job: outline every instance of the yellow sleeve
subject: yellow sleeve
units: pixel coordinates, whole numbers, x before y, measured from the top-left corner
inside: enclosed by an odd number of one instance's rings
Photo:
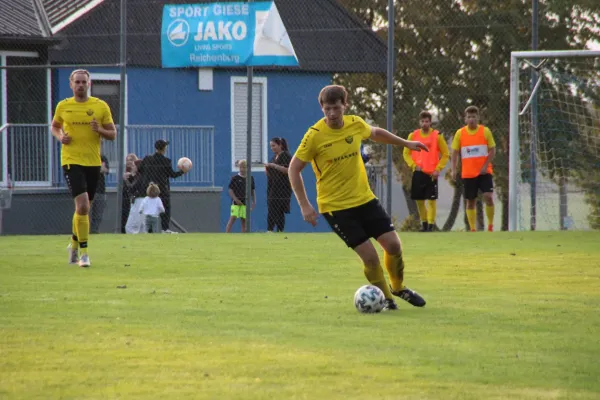
[[[62,115],[63,102],[62,101],[57,104],[53,118],[53,121],[55,121],[61,124],[64,122]]]
[[[361,117],[355,116],[358,122],[362,125],[361,130],[361,137],[363,141],[370,138],[371,136],[372,127],[364,121]]]
[[[416,165],[413,159],[412,158],[412,152],[409,148],[405,147],[404,146],[403,153],[403,157],[406,163],[410,169],[414,171],[416,167]],[[413,136],[413,133],[410,133],[407,138],[407,140],[412,140]]]
[[[110,108],[106,102],[102,102],[103,115],[101,123],[103,125],[114,124]]]
[[[436,167],[437,172],[438,171],[442,171],[448,162],[449,158],[449,151],[448,146],[445,139],[442,134],[438,134],[438,147],[440,151],[441,155],[441,157]]]
[[[314,141],[314,135],[318,132],[313,128],[311,126],[304,136],[300,145],[297,149],[294,156],[302,161],[307,163],[312,161],[316,155],[316,147]]]
[[[486,127],[484,129],[484,135],[486,139],[488,147],[488,148],[492,148],[496,147],[496,144],[491,131]]]
[[[454,150],[460,150],[461,132],[461,130],[457,130],[453,139],[451,147]]]

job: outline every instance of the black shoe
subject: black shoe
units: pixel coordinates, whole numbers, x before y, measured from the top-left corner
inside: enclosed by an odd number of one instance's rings
[[[421,307],[425,306],[426,302],[418,293],[406,287],[402,288],[404,289],[394,292],[393,290],[392,293],[393,295],[399,297],[416,307]]]
[[[420,232],[427,232],[429,229],[429,224],[426,222],[422,222],[422,229],[421,227]]]
[[[382,311],[397,310],[398,310],[398,306],[397,305],[393,299],[385,299],[385,303],[383,308]]]
[[[434,228],[435,224],[428,224],[428,228],[427,231],[429,232],[433,232],[434,230]]]

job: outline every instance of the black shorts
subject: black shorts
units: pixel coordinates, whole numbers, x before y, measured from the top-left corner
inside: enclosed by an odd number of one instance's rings
[[[493,178],[491,174],[484,174],[478,176],[474,178],[463,178],[464,188],[464,195],[465,199],[470,200],[476,199],[478,195],[478,191],[481,191],[482,193],[493,192],[494,187],[493,182]]]
[[[436,200],[438,197],[438,180],[427,174],[421,171],[414,171],[412,178],[411,193],[411,199],[416,200]]]
[[[84,166],[73,164],[63,165],[62,166],[66,182],[71,192],[72,197],[74,198],[83,193],[88,193],[89,200],[92,201],[94,198],[100,176],[101,166]]]
[[[346,244],[349,248],[354,248],[372,238],[376,239],[383,234],[396,230],[391,219],[381,205],[378,199],[374,199],[364,204],[356,207],[323,214],[328,223],[333,230]]]

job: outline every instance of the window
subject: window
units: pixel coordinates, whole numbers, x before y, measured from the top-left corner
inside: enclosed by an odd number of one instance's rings
[[[264,163],[268,161],[267,146],[267,78],[263,77],[253,78],[252,103],[252,162],[253,170],[262,171],[264,167],[259,163]],[[231,163],[233,172],[237,170],[235,163],[241,159],[246,159],[247,131],[247,88],[248,86],[246,77],[232,77],[231,84],[231,103],[232,157]]]
[[[115,124],[118,124],[120,113],[120,81],[116,80],[93,80],[91,87],[91,95],[99,98],[105,101],[108,105],[111,111]]]

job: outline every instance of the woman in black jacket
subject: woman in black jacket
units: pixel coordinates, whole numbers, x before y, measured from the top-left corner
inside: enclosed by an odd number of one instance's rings
[[[284,138],[277,137],[270,140],[270,147],[274,154],[274,156],[269,163],[265,164],[268,182],[267,191],[268,219],[268,231],[272,232],[276,227],[280,233],[285,230],[285,214],[290,213],[290,203],[292,191],[288,176],[288,168],[292,157],[289,152],[287,142]]]

